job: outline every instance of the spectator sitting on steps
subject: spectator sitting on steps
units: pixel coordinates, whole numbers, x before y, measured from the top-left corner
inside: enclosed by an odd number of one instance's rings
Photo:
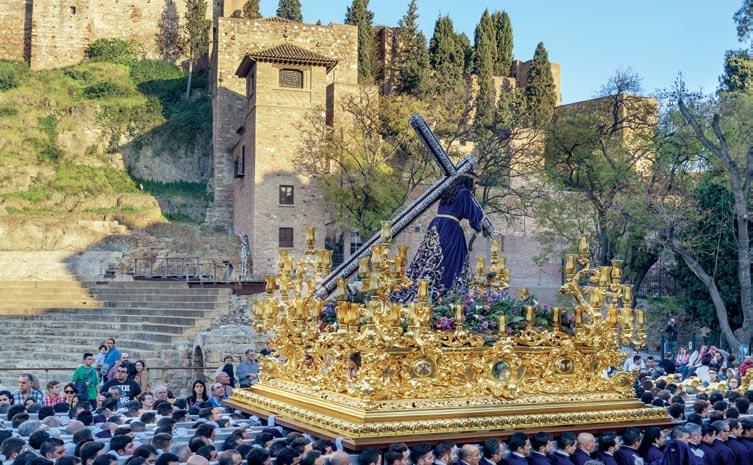
[[[32,399],[36,402],[42,403],[44,400],[44,395],[39,391],[32,388],[32,375],[25,373],[19,376],[18,384],[19,388],[17,391],[12,394],[13,402],[14,405],[24,405],[27,399]]]
[[[124,367],[119,367],[116,371],[115,378],[105,383],[99,391],[103,394],[109,393],[111,388],[116,388],[119,392],[121,398],[119,402],[125,402],[125,400],[132,400],[139,395],[141,391],[138,385],[132,379],[128,378],[128,370]]]

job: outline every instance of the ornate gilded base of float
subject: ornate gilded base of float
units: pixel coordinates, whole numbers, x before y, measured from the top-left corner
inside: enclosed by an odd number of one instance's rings
[[[275,415],[276,423],[321,437],[333,438],[341,436],[346,447],[357,450],[367,446],[388,444],[397,440],[407,442],[442,440],[446,439],[467,440],[503,436],[512,431],[560,431],[585,429],[589,431],[629,426],[665,425],[670,423],[665,409],[649,407],[637,400],[620,398],[620,394],[596,393],[592,394],[531,396],[508,400],[487,396],[444,399],[413,399],[370,402],[346,395],[313,389],[308,386],[286,382],[259,383],[250,389],[235,389],[225,404],[242,411],[265,417]]]

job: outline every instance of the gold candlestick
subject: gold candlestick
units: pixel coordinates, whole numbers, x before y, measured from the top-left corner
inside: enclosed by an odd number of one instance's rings
[[[381,265],[383,257],[382,253],[383,247],[384,246],[378,245],[374,245],[376,246],[372,246],[371,261],[373,266]]]
[[[307,226],[306,237],[306,241],[307,249],[312,250],[310,249],[314,249],[315,245],[315,231],[316,231],[315,227],[311,226],[309,226],[308,228]]]
[[[644,325],[645,323],[645,311],[642,309],[636,309],[636,321],[638,325]]]
[[[419,302],[423,303],[427,302],[428,298],[428,289],[429,281],[425,279],[419,279],[418,284],[417,294],[417,298]]]
[[[485,261],[485,257],[481,256],[478,256],[477,259],[476,267],[476,271],[478,276],[481,277],[484,275]]]
[[[561,311],[560,307],[553,307],[552,312],[552,326],[555,328],[559,328],[560,324],[560,319]]]
[[[391,223],[388,221],[382,221],[381,224],[381,232],[380,237],[382,242],[384,243],[388,243],[390,242],[392,238],[391,227]]]
[[[630,285],[623,285],[622,288],[622,299],[626,306],[630,306],[632,302],[632,286]]]
[[[274,292],[275,288],[275,276],[273,275],[268,275],[265,279],[265,292],[269,295],[270,295]]]
[[[459,304],[455,306],[455,325],[456,329],[458,329],[462,326],[463,318],[463,306]]]
[[[503,314],[498,316],[497,321],[498,331],[500,335],[506,335],[507,326],[506,315]]]
[[[359,277],[364,278],[368,275],[369,271],[369,258],[367,257],[362,257],[358,260],[359,264],[358,273]]]
[[[524,287],[519,289],[519,298],[520,300],[524,300],[528,299],[529,295],[529,289]]]
[[[565,270],[567,275],[573,275],[576,271],[576,264],[577,256],[573,254],[567,254],[566,259]]]
[[[620,283],[622,276],[622,267],[623,261],[615,259],[612,262],[611,273],[612,283],[616,285]]]
[[[603,266],[599,268],[599,286],[604,287],[608,286],[610,282],[610,274],[612,270],[612,268],[607,266]]]
[[[535,320],[535,309],[532,305],[527,305],[526,307],[525,305],[526,315],[526,322],[527,326],[531,326],[534,324]]]
[[[490,246],[490,250],[492,254],[497,254],[499,251],[499,241],[496,239],[492,239],[491,242]]]
[[[580,237],[578,249],[579,253],[580,254],[582,259],[587,259],[589,255],[589,246],[587,237],[584,234]]]
[[[346,298],[347,296],[346,284],[346,280],[343,278],[339,278],[337,281],[337,286],[336,295],[338,299],[338,300],[342,300]]]
[[[584,326],[583,325],[583,309],[580,307],[576,307],[575,312],[574,319],[576,327]]]

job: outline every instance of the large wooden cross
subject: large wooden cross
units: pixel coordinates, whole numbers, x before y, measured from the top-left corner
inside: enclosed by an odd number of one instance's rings
[[[436,182],[409,206],[391,220],[391,237],[396,237],[416,219],[432,206],[451,185],[456,178],[470,171],[478,162],[472,155],[467,157],[455,165],[421,115],[412,114],[410,123],[436,161],[445,176]],[[326,298],[336,287],[337,279],[342,278],[349,278],[358,268],[358,259],[371,254],[371,247],[381,242],[381,233],[376,233],[355,252],[348,257],[318,284],[316,292],[320,298]],[[485,236],[492,236],[496,233],[490,220],[485,215],[481,224]]]

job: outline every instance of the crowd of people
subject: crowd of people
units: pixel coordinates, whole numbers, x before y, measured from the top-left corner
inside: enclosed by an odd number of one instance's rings
[[[19,376],[17,390],[0,392],[0,460],[7,465],[273,465],[504,465],[753,465],[753,419],[748,414],[753,396],[753,390],[741,394],[734,390],[692,393],[679,384],[655,376],[653,358],[638,367],[639,359],[632,356],[626,369],[640,369],[635,395],[646,404],[665,407],[675,422],[672,430],[627,428],[621,434],[561,433],[556,439],[549,433],[512,433],[506,443],[493,437],[479,444],[457,444],[448,441],[407,445],[398,441],[384,449],[369,448],[357,455],[344,452],[340,443],[311,437],[270,425],[263,427],[258,419],[222,406],[234,386],[249,387],[258,380],[259,366],[254,350],[246,351],[237,366],[231,356],[226,357],[209,385],[196,379],[187,395],[179,399],[165,384],[152,384],[144,361],[131,362],[129,354],[118,350],[113,339],[108,339],[97,355],[83,353],[82,364],[72,374],[69,382],[49,381],[43,392],[36,377],[25,373]],[[752,365],[746,359],[736,370],[743,373]],[[680,363],[675,365],[675,372],[681,373]]]

